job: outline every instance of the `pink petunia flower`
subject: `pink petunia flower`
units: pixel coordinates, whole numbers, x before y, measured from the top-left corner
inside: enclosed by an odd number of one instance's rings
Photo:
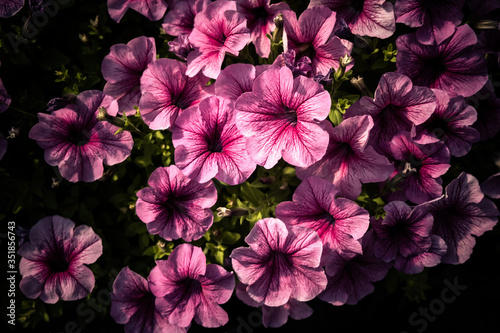
[[[424,87],[420,87],[414,86],[412,82],[407,76],[393,72],[383,74],[375,92],[374,100],[366,96],[362,97],[347,109],[345,114],[344,119],[360,115],[370,115],[373,119],[374,125],[370,132],[370,136],[368,142],[368,146],[373,146],[378,152],[387,152],[387,148],[383,146],[392,139],[392,137],[402,131],[410,131],[413,125],[420,125],[430,118],[436,106],[436,101],[435,96],[431,89]]]
[[[453,35],[437,46],[420,44],[415,33],[403,35],[396,40],[397,51],[396,62],[398,72],[409,76],[415,85],[444,90],[453,95],[471,96],[480,90],[488,80],[488,74],[484,54],[476,48],[477,40],[476,33],[466,24],[457,28]]]
[[[372,232],[368,231],[361,240],[362,248],[362,254],[357,254],[347,257],[334,253],[324,269],[328,279],[328,284],[326,288],[318,297],[322,300],[337,306],[346,304],[353,305],[367,295],[374,291],[374,287],[372,283],[383,279],[387,274],[391,267],[391,263],[387,263],[377,258],[374,253],[374,237]]]
[[[163,0],[107,0],[108,13],[112,19],[118,23],[122,18],[126,12],[129,8],[143,15],[152,21],[157,21],[161,19],[164,15],[167,9],[167,3]]]
[[[462,8],[466,0],[445,0],[433,1],[411,0],[398,0],[395,4],[394,9],[396,17],[396,22],[405,24],[411,27],[418,27],[416,34],[416,38],[421,44],[432,45],[439,45],[453,34],[462,21],[463,15]]]
[[[356,35],[375,37],[384,39],[390,37],[394,33],[396,28],[395,23],[394,10],[391,2],[383,0],[311,0],[308,7],[319,6],[325,6],[337,13],[337,19],[343,19],[348,25],[352,33]]]
[[[245,239],[246,243],[251,247],[240,247],[233,250],[231,254],[233,268],[241,282],[247,285],[246,291],[253,300],[267,306],[276,307],[284,305],[292,299],[304,302],[313,299],[326,287],[326,276],[320,265],[320,261],[322,249],[322,244],[316,232],[307,228],[293,226],[287,227],[281,220],[274,218],[265,218],[258,221]]]
[[[295,191],[292,201],[281,202],[276,208],[276,216],[288,225],[304,227],[311,229],[317,232],[323,244],[322,265],[327,261],[332,252],[336,252],[342,255],[356,253],[362,254],[361,245],[358,240],[365,234],[369,226],[369,213],[364,209],[351,200],[344,198],[335,198],[339,194],[336,187],[326,180],[316,177],[309,177],[301,182]]]
[[[475,240],[474,236],[480,236],[485,232],[492,229],[498,222],[499,211],[492,201],[484,197],[483,193],[476,178],[469,174],[462,172],[456,179],[452,180],[445,190],[445,194],[436,199],[422,204],[434,217],[434,223],[432,233],[442,238],[447,245],[447,251],[442,260],[443,263],[454,264],[461,264],[468,260],[473,251]]]
[[[189,35],[193,29],[195,17],[197,13],[201,12],[212,2],[209,0],[188,0],[186,1],[180,1],[176,2],[174,8],[165,15],[162,26],[166,33],[172,36]]]
[[[325,128],[332,125],[325,119],[330,111],[331,101],[328,92],[319,84],[313,80],[303,76],[293,79],[292,72],[286,67],[273,66],[261,74],[254,82],[252,92],[247,92],[240,96],[236,103],[236,126],[247,139],[246,148],[252,160],[268,169],[273,167],[282,156],[285,161],[296,166],[306,167],[319,160],[325,154],[328,143],[328,136]]]
[[[75,104],[69,104],[64,108],[54,111],[50,114],[38,113],[39,122],[32,127],[29,133],[29,137],[37,141],[38,145],[45,150],[45,161],[52,166],[58,166],[61,174],[64,178],[72,182],[82,181],[91,182],[100,178],[103,174],[103,163],[107,165],[114,165],[122,162],[130,155],[133,144],[133,140],[130,132],[124,131],[116,135],[115,133],[119,128],[107,122],[101,122],[96,118],[100,107],[104,107],[110,115],[116,116],[118,109],[118,104],[113,98],[99,91],[93,90],[81,92],[77,97]]]
[[[160,260],[156,262],[157,266],[152,269],[149,276],[149,284],[152,292],[157,297],[156,306],[162,314],[171,324],[183,327],[189,326],[193,318],[199,324],[205,327],[217,327],[226,324],[228,320],[228,314],[218,305],[229,301],[235,286],[235,281],[233,273],[227,271],[217,264],[206,264],[206,258],[201,248],[186,243],[176,246],[169,256],[167,260]]]
[[[134,106],[139,106],[139,101],[141,96],[140,83],[141,76],[151,62],[156,61],[156,48],[154,38],[141,36],[133,39],[126,44],[117,44],[112,46],[108,55],[104,57],[101,68],[103,76],[107,82],[104,88],[103,92],[113,97],[118,101],[119,109],[119,113],[124,113],[127,115],[132,115],[136,113]]]
[[[186,76],[194,77],[201,69],[205,76],[215,79],[218,77],[226,52],[238,57],[239,51],[243,49],[249,40],[250,36],[249,30],[246,26],[246,20],[242,14],[236,11],[236,1],[219,0],[210,4],[201,12],[196,15],[193,29],[189,36],[189,40],[195,50],[188,55]]]
[[[271,42],[267,35],[272,33],[276,27],[273,19],[280,13],[285,10],[290,10],[288,4],[281,2],[271,5],[269,0],[236,0],[237,4],[237,11],[243,14],[247,21],[247,26],[250,31],[250,41],[254,44],[258,55],[263,58],[268,58],[271,50]]]
[[[441,263],[442,257],[447,251],[447,246],[443,239],[436,235],[430,235],[431,241],[431,245],[428,250],[404,257],[405,256],[399,256],[395,259],[394,264],[394,268],[406,274],[414,274],[421,273],[425,267],[433,267]]]
[[[95,280],[93,273],[85,264],[92,264],[102,255],[102,240],[89,226],[83,225],[76,228],[73,221],[56,215],[43,218],[32,227],[29,233],[29,241],[18,250],[18,254],[22,257],[19,268],[22,279],[19,285],[20,289],[26,297],[34,299],[39,297],[43,302],[52,304],[61,299],[65,301],[76,300],[86,297],[94,288]]]
[[[185,75],[186,67],[184,63],[176,60],[163,58],[151,63],[145,71],[141,79],[141,87],[142,95],[139,104],[142,119],[151,129],[156,130],[167,129],[171,127],[179,115],[186,109],[191,106],[197,105],[207,94],[203,88],[208,80],[200,74],[193,77],[188,77]]]
[[[262,313],[262,323],[265,328],[273,327],[274,328],[283,326],[288,320],[288,316],[296,320],[301,320],[310,317],[314,310],[304,302],[301,302],[291,298],[286,304],[276,307],[272,307],[261,304],[251,298],[246,290],[248,286],[242,283],[237,283],[235,292],[237,297],[244,303],[253,307],[261,307]]]
[[[457,96],[450,98],[449,94],[440,90],[434,89],[433,91],[436,97],[437,106],[434,112],[428,120],[417,127],[417,142],[419,141],[418,137],[424,136],[429,137],[434,137],[438,140],[443,141],[450,151],[451,156],[463,156],[467,154],[471,148],[472,144],[479,141],[479,132],[471,126],[477,120],[477,113],[474,108],[466,104],[465,99],[461,96]]]
[[[300,59],[306,56],[311,60],[312,75],[322,74],[326,74],[331,68],[338,69],[340,65],[339,59],[349,54],[347,50],[338,37],[333,34],[336,21],[336,13],[325,7],[314,7],[305,10],[297,20],[295,12],[288,10],[283,12],[284,38],[284,51],[294,50],[296,52],[295,59]],[[351,62],[346,69],[350,69],[353,65]]]
[[[118,324],[125,324],[124,328],[126,333],[160,333],[164,332],[181,333],[186,332],[186,329],[175,326],[169,323],[167,319],[159,312],[155,305],[156,298],[150,290],[147,280],[140,275],[125,267],[120,271],[113,284],[113,290],[110,295],[111,299],[111,307],[110,314]]]
[[[203,183],[215,178],[230,185],[235,185],[243,183],[255,171],[256,165],[247,154],[245,147],[246,140],[236,127],[234,120],[234,102],[227,99],[212,96],[203,100],[197,105],[186,110],[180,115],[172,129],[172,141],[175,148],[175,163],[184,174],[197,181]]]
[[[213,215],[210,209],[217,200],[217,190],[212,182],[201,184],[185,176],[174,164],[168,167],[159,167],[151,174],[148,181],[149,187],[144,188],[137,192],[136,214],[147,226],[149,233],[156,234],[167,240],[177,239],[181,238],[188,242],[201,238],[213,223]]]
[[[178,37],[171,41],[167,42],[167,43],[169,47],[169,51],[173,53],[180,59],[186,61],[188,55],[193,49],[190,43],[189,42],[188,35],[186,34],[182,34],[178,36]]]
[[[379,155],[372,147],[367,145],[369,134],[375,124],[370,116],[365,115],[363,116],[357,116],[346,119],[334,128],[328,128],[330,140],[325,156],[320,160],[308,167],[304,168],[297,167],[296,172],[298,177],[303,180],[310,176],[317,176],[332,182],[339,191],[339,195],[353,200],[357,198],[361,192],[362,188],[362,183],[371,183],[385,181],[392,173],[394,169],[385,156]]]
[[[13,16],[22,9],[25,3],[25,0],[2,0],[0,3],[0,18],[9,18]]]
[[[240,63],[235,63],[224,68],[214,84],[215,95],[235,101],[244,93],[252,91],[252,87],[256,77],[266,70],[270,68],[270,65],[262,65],[254,66],[250,64]]]

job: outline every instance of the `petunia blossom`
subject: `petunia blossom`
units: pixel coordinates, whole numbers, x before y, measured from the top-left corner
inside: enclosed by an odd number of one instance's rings
[[[159,333],[163,332],[182,333],[186,332],[185,328],[177,327],[169,323],[167,319],[161,315],[155,305],[156,298],[150,290],[147,280],[127,267],[124,267],[117,276],[113,284],[113,290],[110,295],[111,299],[111,307],[110,314],[117,323],[126,325],[124,328],[126,333]]]
[[[353,200],[357,198],[361,192],[362,188],[362,183],[371,183],[385,181],[393,173],[393,167],[386,157],[376,153],[373,147],[367,145],[369,134],[374,125],[372,118],[367,115],[362,116],[357,116],[346,119],[334,128],[328,128],[329,137],[330,139],[326,153],[322,159],[308,167],[304,168],[296,167],[296,175],[303,180],[310,176],[317,176],[332,182],[339,191],[339,195]]]
[[[139,104],[142,119],[151,129],[156,130],[167,129],[171,127],[179,115],[186,109],[191,106],[197,105],[204,97],[208,96],[206,92],[203,88],[208,80],[200,74],[193,77],[187,77],[185,74],[186,68],[185,64],[177,60],[162,58],[149,65],[141,78],[141,89],[142,95]]]
[[[276,307],[284,305],[293,299],[304,302],[313,299],[326,287],[326,276],[320,265],[322,243],[316,232],[308,228],[293,226],[287,227],[281,220],[274,218],[265,218],[258,221],[245,239],[245,242],[251,247],[240,247],[233,250],[231,254],[233,268],[241,282],[247,285],[246,291],[253,300],[267,306]]]
[[[235,101],[244,93],[252,91],[252,87],[256,77],[257,77],[270,67],[270,65],[262,65],[254,66],[250,64],[240,63],[235,63],[224,68],[214,84],[215,95]]]
[[[333,251],[342,255],[356,253],[362,254],[361,245],[358,240],[365,234],[369,225],[369,212],[351,200],[344,198],[336,198],[338,191],[334,185],[323,179],[316,177],[310,177],[303,180],[294,192],[293,201],[285,201],[278,204],[275,212],[277,217],[289,225],[309,228],[317,232],[323,244],[322,261],[324,265]]]
[[[194,27],[194,22],[196,14],[204,10],[211,2],[210,0],[188,0],[186,1],[179,1],[175,3],[174,8],[165,15],[162,26],[166,33],[172,36],[189,35]]]
[[[247,21],[247,26],[250,31],[250,41],[254,44],[258,55],[263,58],[268,58],[271,50],[271,40],[266,36],[275,30],[276,26],[273,19],[282,11],[290,9],[287,3],[281,2],[270,5],[270,0],[237,0],[237,11],[243,14]]]
[[[463,15],[462,7],[464,6],[466,0],[445,0],[433,1],[411,0],[398,0],[395,4],[394,9],[396,17],[396,22],[405,24],[411,27],[418,27],[416,34],[416,39],[421,43],[427,45],[439,45],[453,34],[462,21]]]
[[[104,78],[107,82],[103,90],[104,93],[110,95],[118,101],[119,109],[119,113],[124,113],[127,115],[132,115],[136,113],[134,106],[139,106],[139,101],[141,96],[140,83],[141,76],[151,62],[156,61],[156,47],[154,39],[142,36],[133,39],[126,44],[115,44],[110,49],[110,53],[104,57],[101,68],[102,73]]]
[[[500,172],[499,172],[487,178],[481,185],[481,189],[485,195],[489,196],[491,198],[496,199],[500,199]]]
[[[299,59],[296,58],[296,50],[290,49],[286,52],[284,52],[277,56],[273,64],[280,67],[287,66],[292,72],[294,78],[300,75],[310,77],[314,76],[312,74],[311,59],[307,56],[303,56]],[[326,75],[334,70],[331,68]],[[319,74],[313,77],[317,76],[321,76],[321,74]]]
[[[308,7],[319,6],[325,6],[337,13],[337,19],[343,19],[348,25],[352,33],[356,35],[375,37],[384,39],[390,37],[394,33],[396,28],[395,23],[394,10],[391,2],[383,0],[311,0]]]
[[[193,77],[201,70],[205,76],[215,79],[218,77],[226,52],[235,56],[239,56],[239,51],[243,49],[249,40],[250,36],[250,32],[246,25],[246,20],[242,14],[236,11],[236,1],[218,0],[210,4],[201,12],[196,15],[193,29],[189,36],[189,41],[195,49],[188,55],[187,62],[187,68],[186,75]]]
[[[186,110],[180,115],[172,129],[172,141],[175,148],[175,163],[184,174],[197,181],[203,183],[215,178],[230,185],[242,184],[255,170],[256,165],[250,158],[245,148],[246,140],[236,127],[234,120],[234,102],[228,99],[212,96],[203,100],[197,105]]]
[[[149,277],[149,285],[152,292],[157,298],[156,303],[157,308],[171,324],[182,327],[188,327],[193,319],[200,325],[207,327],[218,327],[226,324],[228,320],[228,315],[220,305],[227,302],[232,295],[235,285],[234,275],[217,264],[206,264],[206,258],[201,248],[185,243],[176,246],[169,256],[167,260],[158,260],[155,267],[151,270]]]
[[[417,127],[417,137],[426,136],[434,137],[438,140],[443,141],[450,151],[450,154],[457,157],[466,155],[471,148],[473,143],[479,141],[479,132],[471,126],[477,120],[477,113],[475,109],[467,104],[462,96],[457,96],[450,98],[449,94],[440,90],[434,89],[433,91],[436,97],[437,106],[430,118],[425,122]]]
[[[11,102],[11,98],[7,91],[6,90],[3,83],[1,79],[0,80],[0,113],[2,113],[7,110]]]
[[[476,178],[469,174],[462,172],[459,176],[450,182],[443,195],[429,202],[423,203],[423,205],[434,217],[434,223],[432,233],[442,238],[447,245],[447,251],[442,260],[443,263],[454,264],[459,264],[463,263],[469,259],[473,251],[475,240],[474,236],[480,236],[485,232],[492,229],[498,222],[499,211],[492,201],[484,197],[483,193]]]
[[[387,263],[377,258],[374,253],[374,237],[372,231],[368,231],[361,240],[362,248],[362,254],[357,254],[347,257],[334,253],[324,269],[328,279],[328,284],[326,288],[317,298],[336,306],[346,304],[353,305],[366,296],[374,291],[373,282],[379,281],[385,277],[391,267],[391,263]]]
[[[87,296],[95,286],[95,279],[92,271],[84,265],[93,263],[102,255],[102,240],[89,226],[83,225],[75,228],[75,223],[69,219],[57,215],[43,218],[32,227],[29,233],[29,242],[25,243],[17,252],[22,258],[19,265],[19,270],[22,277],[19,287],[25,296],[33,299],[39,297],[43,302],[53,304],[60,299],[66,301],[81,299]]]
[[[201,238],[213,223],[213,215],[210,207],[214,205],[217,200],[217,191],[212,181],[201,184],[185,176],[174,164],[168,167],[159,167],[151,174],[148,180],[149,186],[138,191],[137,196],[136,212],[138,216],[147,226],[149,233],[156,234],[167,240],[177,239],[181,238],[188,242]]]
[[[236,126],[247,139],[246,145],[248,153],[254,162],[268,169],[273,167],[281,157],[287,162],[296,166],[306,167],[319,160],[325,154],[328,143],[328,136],[325,128],[332,125],[325,119],[330,111],[331,102],[329,94],[321,85],[309,78],[301,76],[294,79],[291,70],[286,67],[273,66],[261,74],[254,82],[252,90],[241,95],[236,102]]]
[[[167,3],[163,0],[107,0],[107,4],[108,12],[111,18],[118,23],[122,19],[126,12],[129,8],[141,14],[147,18],[152,21],[157,21],[161,19],[164,15],[167,9]]]
[[[180,59],[186,61],[188,55],[193,49],[190,43],[189,44],[188,34],[181,34],[173,40],[167,43],[169,47],[169,51],[173,53]]]
[[[370,115],[373,119],[374,125],[370,132],[370,136],[368,142],[368,146],[374,146],[375,150],[385,152],[384,144],[390,141],[397,134],[402,131],[410,131],[413,125],[420,125],[430,118],[436,106],[436,99],[434,94],[430,88],[414,86],[412,82],[407,76],[393,72],[383,74],[380,80],[373,99],[367,96],[362,97],[347,109],[343,119],[347,119],[359,115]]]
[[[420,44],[415,33],[403,35],[396,40],[397,54],[396,59],[397,71],[410,77],[415,85],[444,90],[452,94],[461,95],[465,97],[471,96],[480,90],[488,80],[488,74],[484,55],[480,50],[476,49],[477,39],[475,32],[466,24],[458,27],[450,37],[437,46]]]
[[[0,3],[0,18],[9,18],[13,16],[22,9],[25,3],[25,0],[2,0]]]
[[[406,274],[414,274],[421,273],[425,267],[433,267],[441,263],[442,257],[446,253],[447,249],[447,245],[442,238],[436,235],[430,235],[431,241],[431,246],[425,251],[413,254],[406,257],[400,255],[395,259],[394,264],[394,268]]]
[[[39,122],[32,127],[29,133],[29,137],[37,141],[38,145],[45,150],[45,161],[52,166],[58,166],[61,174],[64,178],[72,182],[82,181],[91,182],[100,178],[104,172],[103,163],[107,165],[114,165],[122,162],[130,155],[133,144],[131,133],[127,131],[115,134],[119,128],[107,122],[99,121],[97,117],[100,108],[104,107],[110,115],[116,116],[118,109],[118,104],[113,98],[99,91],[92,90],[82,92],[78,95],[74,104],[69,104],[64,108],[54,111],[50,114],[38,113]]]
[[[275,328],[283,326],[288,320],[288,316],[296,320],[301,320],[310,317],[314,310],[304,302],[301,302],[291,298],[286,304],[276,307],[272,307],[260,304],[251,298],[246,290],[248,286],[242,283],[237,283],[235,292],[237,297],[244,303],[253,307],[261,307],[262,313],[262,323],[265,328],[271,327]]]
[[[477,121],[471,126],[476,129],[477,129],[480,135],[480,140],[485,141],[493,138],[500,130],[500,97],[496,96],[495,89],[491,80],[487,80],[489,81],[475,94],[466,99],[467,103],[476,109],[477,113]]]
[[[349,54],[347,50],[338,37],[333,34],[336,21],[336,13],[325,7],[313,7],[305,10],[297,20],[295,11],[287,10],[283,12],[284,40],[284,51],[294,50],[296,53],[296,60],[300,59],[306,56],[311,60],[312,75],[322,74],[326,74],[331,68],[338,69],[340,64],[339,59]],[[348,67],[349,70],[353,65],[353,62]]]

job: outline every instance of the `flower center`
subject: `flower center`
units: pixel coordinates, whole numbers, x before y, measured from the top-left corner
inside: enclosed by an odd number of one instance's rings
[[[316,52],[314,46],[310,43],[306,43],[299,45],[296,50],[297,53],[295,59],[300,59],[304,57],[308,57],[311,61],[312,60],[315,58]]]
[[[290,108],[286,106],[282,106],[284,107],[283,112],[283,114],[288,121],[290,125],[295,126],[297,123],[297,114],[296,110]]]
[[[433,84],[436,81],[445,73],[447,68],[443,62],[440,58],[432,58],[434,59],[429,59],[425,61],[425,65],[424,70]]]
[[[89,142],[90,140],[90,134],[86,129],[78,130],[75,129],[70,132],[70,142],[77,146],[83,146]]]
[[[363,11],[364,3],[366,1],[362,0],[355,0],[353,1],[352,2],[352,6],[357,12],[361,12]]]
[[[67,271],[69,267],[69,263],[66,259],[63,253],[56,253],[51,255],[48,259],[47,264],[50,270],[50,272],[54,273],[58,273]]]

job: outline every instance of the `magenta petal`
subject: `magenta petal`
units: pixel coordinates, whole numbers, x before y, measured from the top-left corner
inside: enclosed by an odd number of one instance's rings
[[[0,18],[8,18],[13,16],[23,8],[25,1],[26,0],[3,0],[0,4]]]
[[[406,274],[416,274],[422,272],[425,267],[433,267],[441,263],[442,256],[446,253],[447,249],[446,244],[443,239],[435,235],[430,235],[432,243],[430,247],[427,251],[405,257],[401,256],[397,257],[394,263],[394,267],[398,270],[403,272]]]

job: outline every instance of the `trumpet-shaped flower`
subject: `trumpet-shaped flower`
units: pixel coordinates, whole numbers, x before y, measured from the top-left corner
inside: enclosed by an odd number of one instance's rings
[[[114,21],[118,22],[122,19],[126,12],[129,8],[143,15],[152,21],[157,21],[163,17],[167,9],[167,3],[163,0],[107,0],[108,12],[110,16]]]
[[[211,2],[210,0],[188,0],[186,1],[179,1],[175,3],[173,10],[170,10],[165,16],[162,26],[166,33],[173,36],[189,35],[193,29],[196,14],[204,10]]]
[[[32,227],[29,233],[29,241],[18,250],[18,254],[22,256],[19,269],[23,277],[19,286],[21,291],[29,298],[40,298],[43,302],[52,304],[61,299],[67,301],[80,299],[85,297],[94,289],[95,281],[93,273],[85,264],[92,264],[102,255],[102,241],[89,226],[83,225],[75,228],[75,224],[70,220],[57,215],[43,218]]]
[[[270,67],[270,65],[262,65],[254,66],[250,64],[236,63],[228,66],[222,70],[214,85],[215,95],[235,101],[244,93],[252,91],[252,87],[256,77],[257,77]]]
[[[404,257],[405,256],[399,256],[395,259],[394,264],[394,268],[406,274],[415,274],[419,273],[423,271],[425,267],[433,267],[441,263],[442,257],[446,253],[447,249],[447,245],[442,238],[436,235],[430,235],[431,241],[431,245],[428,250]]]
[[[148,231],[152,234],[159,234],[162,238],[169,240],[182,238],[187,242],[201,238],[213,223],[213,215],[210,207],[214,205],[217,200],[217,190],[212,182],[201,184],[185,176],[174,164],[168,167],[158,167],[151,175],[148,181],[149,186],[137,192],[137,198],[136,211],[139,218],[147,225]]]

